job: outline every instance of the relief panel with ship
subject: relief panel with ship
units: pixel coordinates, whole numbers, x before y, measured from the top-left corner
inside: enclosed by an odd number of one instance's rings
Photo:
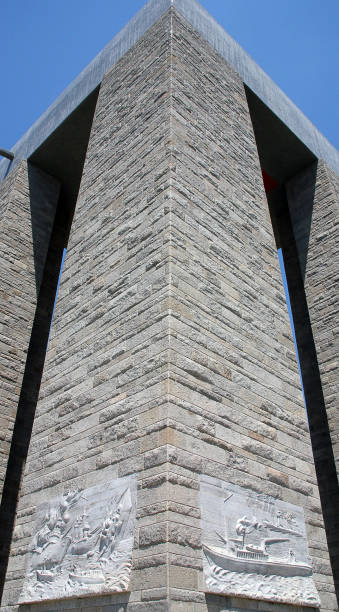
[[[201,481],[202,538],[204,573],[207,588],[209,592],[316,607],[321,604],[312,576],[312,567],[307,545],[304,516],[302,508],[237,486],[204,476]]]
[[[109,481],[86,489],[70,491],[41,505],[38,509],[28,562],[23,590],[20,599],[20,604],[45,600],[114,592],[127,590],[131,568],[131,559],[136,508],[136,477],[129,477],[113,481]]]

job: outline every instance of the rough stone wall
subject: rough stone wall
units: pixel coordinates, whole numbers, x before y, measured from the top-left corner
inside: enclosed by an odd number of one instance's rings
[[[221,609],[286,610],[287,606],[204,595],[202,569],[199,488],[199,474],[211,475],[304,507],[317,584],[323,601],[322,611],[336,610],[307,427],[278,264],[243,85],[237,75],[182,18],[169,11],[106,76],[100,90],[60,292],[22,491],[3,606],[16,604],[24,570],[24,553],[28,550],[36,505],[71,487],[92,485],[132,473],[139,473],[136,529],[130,594],[53,603],[53,610],[73,609],[140,612],[214,612]],[[51,610],[51,604],[41,604],[29,610]]]
[[[339,501],[338,477],[339,471],[339,430],[338,407],[338,341],[337,330],[339,251],[338,247],[339,177],[320,159],[317,164],[301,172],[287,184],[287,197],[292,224],[303,280],[303,284],[319,373],[325,413],[323,423],[318,409],[319,416],[313,414],[314,426],[314,451],[319,464],[319,476],[328,501],[326,510],[328,514],[330,544],[339,578],[339,521],[336,500]],[[337,476],[329,479],[330,460],[333,452]],[[325,436],[324,426],[328,426],[330,439]]]
[[[160,470],[149,465],[150,441],[158,437],[165,440],[165,432],[157,423],[165,417],[168,385],[168,310],[167,306],[169,278],[168,262],[169,222],[168,186],[170,169],[169,156],[169,69],[170,27],[168,14],[107,74],[101,86],[64,268],[24,480],[3,605],[16,604],[21,589],[25,558],[23,553],[29,548],[33,514],[36,505],[70,487],[89,486],[135,472],[140,472],[139,513],[131,600],[139,599],[148,586],[161,588],[161,598],[166,598],[167,588],[166,543],[160,546],[161,550],[155,561],[148,545],[148,525],[157,523],[153,478]],[[73,601],[75,609],[87,604]],[[152,530],[163,537],[162,527]],[[109,600],[105,598],[96,603],[99,607]],[[59,609],[73,604],[60,602]],[[164,502],[158,512],[164,511]]]
[[[314,339],[316,347],[331,436],[339,475],[339,422],[337,413],[338,399],[338,391],[336,382],[338,349],[336,330],[338,307],[337,293],[339,269],[338,227],[339,215],[339,178],[320,159],[316,169],[308,169],[289,182],[287,190],[290,209],[299,257],[304,259],[304,284]],[[307,228],[302,221],[309,216],[311,218]],[[311,214],[305,215],[305,209],[311,205],[312,209]],[[312,170],[316,170],[316,176]]]
[[[1,234],[0,240],[1,260],[1,330],[0,334],[1,352],[1,402],[2,406],[0,425],[0,500],[4,481],[18,403],[39,290],[51,232],[59,190],[59,182],[22,161],[16,169],[0,186],[0,212]]]
[[[183,476],[189,478],[202,472],[304,506],[310,547],[324,609],[335,610],[336,605],[309,438],[282,285],[254,139],[242,84],[236,74],[215,54],[181,20],[174,28],[172,84],[173,91],[172,130],[173,141],[172,225],[170,392],[174,463],[181,467]],[[178,511],[176,518],[184,537],[198,538],[198,521],[181,517]],[[179,577],[171,585],[171,599],[185,599]],[[190,559],[199,558],[198,551],[192,551]],[[180,563],[177,551],[173,551],[175,562]],[[182,548],[183,561],[189,549]],[[191,532],[185,527],[189,519]]]

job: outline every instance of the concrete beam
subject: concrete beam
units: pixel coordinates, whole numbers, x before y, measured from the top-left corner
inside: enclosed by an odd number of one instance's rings
[[[0,181],[22,160],[29,157],[79,105],[101,82],[104,75],[167,9],[173,6],[190,22],[192,26],[206,38],[213,48],[219,52],[238,72],[246,85],[267,105],[310,150],[316,157],[324,159],[332,169],[339,173],[339,153],[285,94],[250,57],[232,37],[220,26],[196,0],[150,0],[145,5],[63,92],[57,99],[41,116],[18,142],[11,148],[16,158],[12,161],[5,159],[0,162]]]

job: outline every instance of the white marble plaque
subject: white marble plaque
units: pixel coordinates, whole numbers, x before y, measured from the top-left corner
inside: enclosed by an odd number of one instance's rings
[[[81,490],[72,490],[38,507],[33,538],[29,555],[25,580],[19,603],[28,603],[44,600],[124,591],[128,588],[131,565],[131,559],[136,508],[136,476],[106,482]]]
[[[202,540],[204,575],[208,592],[300,605],[317,607],[321,604],[312,576],[312,567],[307,545],[304,516],[302,508],[237,486],[204,476],[201,481]]]

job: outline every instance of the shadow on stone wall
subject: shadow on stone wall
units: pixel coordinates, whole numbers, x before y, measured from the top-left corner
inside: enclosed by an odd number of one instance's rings
[[[57,203],[55,200],[55,193],[58,192],[59,181],[43,172],[38,168],[28,163],[29,196],[30,202],[31,224],[33,246],[36,293],[38,298],[41,286],[52,232]]]
[[[16,509],[22,477],[29,446],[45,358],[61,259],[66,237],[66,229],[65,216],[61,196],[59,200],[53,224],[48,229],[48,215],[42,215],[44,219],[40,220],[41,208],[46,204],[46,212],[49,206],[41,199],[38,188],[39,169],[31,167],[29,171],[29,187],[31,200],[32,230],[34,240],[35,276],[38,298],[28,351],[12,437],[12,441],[7,466],[0,509],[0,597],[2,594],[15,519]],[[37,202],[32,201],[37,196]]]
[[[2,596],[20,487],[28,451],[34,419],[47,347],[51,321],[63,251],[66,246],[74,212],[80,184],[99,88],[98,86],[39,147],[31,156],[28,163],[30,204],[37,304],[27,356],[7,467],[0,510],[0,602]],[[53,206],[50,200],[51,191],[56,179],[61,185],[61,191],[53,224],[51,220]],[[39,183],[42,176],[44,180],[44,190]]]
[[[292,311],[304,390],[314,460],[329,551],[337,596],[339,600],[339,563],[338,544],[339,520],[338,516],[339,500],[339,488],[323,388],[305,289],[304,285],[311,231],[317,167],[317,163],[313,163],[307,170],[308,184],[305,184],[305,173],[294,182],[294,189],[287,189],[289,203],[284,185],[267,194],[272,220],[283,255]],[[297,197],[298,188],[300,188],[301,198]],[[292,205],[292,195],[294,200]]]

